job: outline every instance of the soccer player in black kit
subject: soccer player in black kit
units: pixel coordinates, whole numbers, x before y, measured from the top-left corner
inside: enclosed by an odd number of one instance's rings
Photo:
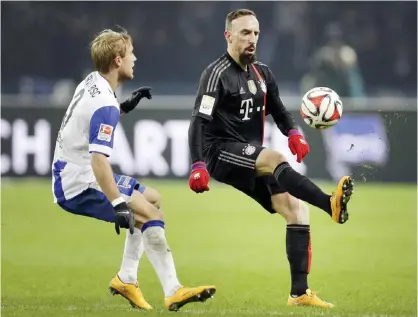
[[[262,147],[265,116],[270,114],[280,130],[288,139],[288,144],[292,154],[296,155],[299,163],[309,151],[309,146],[281,101],[275,79],[270,69],[265,65],[256,61],[256,46],[259,35],[259,24],[254,12],[242,8],[228,14],[226,20],[225,38],[227,42],[227,52],[207,67],[201,76],[197,96],[189,129],[189,144],[192,160],[192,170],[189,179],[189,187],[198,194],[210,190],[208,185],[210,177],[232,186],[254,199],[270,213],[277,213],[283,216],[287,222],[286,250],[291,272],[291,288],[287,303],[291,306],[315,306],[331,308],[335,305],[322,300],[308,288],[307,276],[310,270],[311,258],[309,211],[306,202],[324,210],[336,222],[342,224],[348,220],[347,204],[353,191],[353,183],[350,177],[346,176],[341,179],[332,195],[326,194],[306,177],[295,171],[288,163],[284,155],[276,151]]]

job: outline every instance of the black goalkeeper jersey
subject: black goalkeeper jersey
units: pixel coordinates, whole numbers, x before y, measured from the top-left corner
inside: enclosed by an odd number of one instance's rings
[[[287,136],[288,131],[295,128],[295,123],[290,114],[285,108],[280,98],[274,76],[267,66],[259,62],[249,65],[247,70],[242,69],[229,54],[226,53],[208,66],[204,71],[201,76],[189,131],[189,143],[193,162],[202,159],[202,147],[219,142],[244,142],[262,146],[264,135],[264,123],[266,115],[271,114],[282,133]]]

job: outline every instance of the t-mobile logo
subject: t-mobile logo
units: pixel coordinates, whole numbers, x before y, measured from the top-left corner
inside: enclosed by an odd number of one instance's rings
[[[250,119],[249,114],[253,112],[253,100],[251,97],[250,99],[242,100],[241,105],[240,114],[244,114],[244,116],[242,120],[245,121]]]

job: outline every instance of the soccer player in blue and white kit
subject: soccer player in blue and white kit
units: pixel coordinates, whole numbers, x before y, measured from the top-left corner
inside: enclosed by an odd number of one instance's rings
[[[177,310],[189,302],[204,301],[212,296],[216,290],[215,286],[183,287],[178,280],[173,258],[165,236],[163,214],[159,205],[159,196],[156,190],[146,187],[131,177],[114,174],[108,160],[112,152],[115,130],[121,114],[131,112],[143,97],[151,99],[150,87],[142,87],[135,91],[130,98],[119,104],[114,91],[125,81],[133,79],[133,69],[136,58],[133,52],[132,40],[125,30],[118,32],[104,29],[91,43],[91,56],[96,70],[88,75],[77,87],[72,100],[64,117],[58,134],[52,167],[52,188],[55,202],[63,209],[73,214],[95,218],[107,222],[115,223],[116,233],[120,234],[120,228],[126,228],[126,238],[122,263],[119,272],[110,282],[110,290],[112,294],[120,294],[128,300],[133,307],[149,310],[153,308],[145,301],[137,281],[137,272],[140,258],[144,250],[156,272],[165,294],[165,306],[170,310]]]

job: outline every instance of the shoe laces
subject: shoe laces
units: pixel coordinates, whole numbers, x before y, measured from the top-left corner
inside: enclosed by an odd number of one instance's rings
[[[317,297],[317,293],[311,290],[307,290],[306,294],[310,297],[312,298]]]
[[[330,303],[324,300],[319,298],[316,292],[315,292],[311,290],[307,290],[307,292],[306,292],[309,297],[312,298],[316,298],[321,301],[325,303]]]

